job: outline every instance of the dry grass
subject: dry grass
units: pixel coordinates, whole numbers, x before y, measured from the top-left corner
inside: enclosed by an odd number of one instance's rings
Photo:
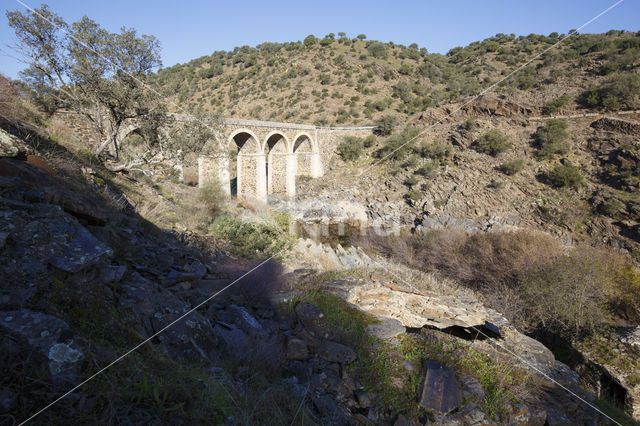
[[[582,245],[566,251],[557,239],[545,234],[526,231],[467,234],[463,230],[443,229],[420,235],[381,237],[370,235],[357,242],[371,251],[376,251],[393,261],[426,271],[437,271],[479,293],[485,304],[501,312],[522,329],[530,331],[542,329],[568,336],[577,336],[590,333],[602,326],[613,324],[615,317],[635,325],[640,319],[640,274],[627,256],[607,248]]]
[[[382,254],[414,268],[441,271],[450,277],[477,288],[485,286],[512,282],[530,271],[536,270],[548,263],[562,253],[562,247],[558,240],[545,234],[527,231],[468,234],[462,230],[453,227],[421,234],[381,237],[371,233],[358,241],[359,245]]]

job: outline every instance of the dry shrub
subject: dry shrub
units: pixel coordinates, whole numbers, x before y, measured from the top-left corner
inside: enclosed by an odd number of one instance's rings
[[[536,270],[548,263],[561,254],[561,246],[558,240],[545,234],[526,231],[481,233],[469,234],[458,228],[446,228],[422,234],[391,236],[379,236],[373,233],[360,238],[357,244],[369,249],[418,269],[437,269],[449,276],[474,287],[492,287],[502,283],[513,284],[521,277],[530,271]]]
[[[640,297],[637,292],[640,288],[640,276],[626,257],[609,249],[580,246],[525,277],[519,283],[519,289],[528,319],[528,327],[539,327],[569,336],[574,336],[593,332],[604,324],[610,323],[615,315],[622,316],[629,320],[637,320]]]
[[[184,172],[184,183],[189,186],[194,186],[192,187],[198,186],[199,180],[198,171],[196,170],[191,169],[187,168]]]
[[[199,200],[211,215],[218,213],[222,208],[226,202],[227,196],[218,180],[213,178],[211,178],[199,188]]]
[[[23,100],[18,89],[4,76],[0,74],[0,116],[10,119],[16,119],[29,122],[35,124],[39,124],[42,122],[42,118],[37,109]]]
[[[543,329],[568,337],[587,334],[604,325],[610,324],[615,317],[636,324],[640,319],[640,275],[628,257],[609,248],[596,248],[582,245],[564,253],[560,241],[546,234],[524,231],[469,234],[459,229],[449,228],[418,235],[392,236],[385,237],[372,234],[360,238],[359,244],[394,260],[417,269],[428,270],[436,269],[471,288],[481,291],[486,304],[500,311],[523,330],[531,331]]]

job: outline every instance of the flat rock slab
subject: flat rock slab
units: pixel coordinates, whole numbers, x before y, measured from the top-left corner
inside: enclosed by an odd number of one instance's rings
[[[404,327],[419,328],[426,326],[442,329],[455,326],[464,328],[471,327],[476,327],[483,330],[490,324],[488,331],[492,334],[499,334],[502,327],[509,322],[501,314],[485,306],[477,300],[469,297],[450,295],[424,294],[418,294],[392,289],[386,286],[371,284],[345,286],[338,292],[335,285],[329,290],[343,298],[348,302],[369,313],[379,318],[392,318],[398,320]]]
[[[441,414],[449,413],[460,406],[462,402],[461,393],[457,377],[453,371],[436,361],[429,360],[424,363],[426,371],[422,394],[419,404],[425,410]]]
[[[70,223],[68,224],[60,224],[60,228],[67,232],[71,237],[68,241],[66,249],[60,256],[52,256],[49,260],[50,264],[58,269],[68,272],[76,272],[96,263],[105,257],[111,256],[113,253],[111,249],[95,237],[85,228],[81,226],[74,226]]]

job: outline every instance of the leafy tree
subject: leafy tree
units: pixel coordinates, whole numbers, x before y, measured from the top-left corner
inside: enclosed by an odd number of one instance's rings
[[[317,41],[317,39],[313,34],[309,35],[303,40],[305,47],[310,47],[314,45]]]
[[[345,38],[346,37],[346,33],[344,32],[338,32],[338,36],[341,38]]]
[[[220,134],[222,123],[221,118],[217,116],[205,115],[201,113],[194,114],[192,120],[178,126],[172,126],[168,134],[163,137],[159,138],[159,143],[158,150],[160,150],[173,161],[175,167],[182,172],[184,166],[189,165],[186,162],[189,153],[206,154],[222,153],[224,149],[220,144]]]
[[[360,156],[363,150],[363,142],[360,138],[352,136],[347,136],[342,143],[339,144],[337,148],[338,149],[338,153],[343,160],[348,161],[353,161],[357,160]]]
[[[386,59],[388,55],[388,53],[386,45],[382,43],[378,42],[372,42],[367,48],[369,54],[375,58],[382,59]]]
[[[85,115],[104,139],[94,149],[94,153],[99,154],[112,144],[116,160],[119,154],[119,131],[127,120],[137,119],[145,122],[147,136],[150,141],[156,140],[157,131],[166,119],[163,106],[155,100],[157,96],[145,86],[146,76],[155,68],[160,66],[159,43],[153,36],[137,35],[135,29],[123,29],[118,33],[111,33],[101,27],[94,21],[86,17],[70,25],[49,9],[46,4],[33,12],[7,11],[8,23],[15,31],[19,44],[18,49],[24,56],[30,67],[21,74],[35,92],[38,102],[52,109],[62,106],[68,107]]]
[[[357,38],[360,40],[364,40],[368,37],[364,34],[360,34],[356,36],[358,37]]]
[[[385,115],[376,122],[376,126],[374,130],[374,134],[381,136],[386,136],[392,133],[396,123],[396,119],[392,116],[388,115]]]

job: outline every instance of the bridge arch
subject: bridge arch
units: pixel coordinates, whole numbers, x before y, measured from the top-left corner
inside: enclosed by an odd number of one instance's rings
[[[260,139],[249,129],[244,128],[235,130],[231,133],[228,139],[229,154],[236,153],[237,198],[252,201],[266,201],[266,168],[265,155],[261,148]]]
[[[263,144],[264,150],[267,155],[267,194],[274,194],[290,196],[295,195],[295,159],[292,153],[292,148],[288,138],[283,132],[277,131],[272,131],[266,136]]]
[[[321,175],[319,159],[319,152],[316,140],[307,132],[301,132],[296,135],[293,144],[293,153],[295,157],[296,167],[296,176],[309,176],[314,178]]]

